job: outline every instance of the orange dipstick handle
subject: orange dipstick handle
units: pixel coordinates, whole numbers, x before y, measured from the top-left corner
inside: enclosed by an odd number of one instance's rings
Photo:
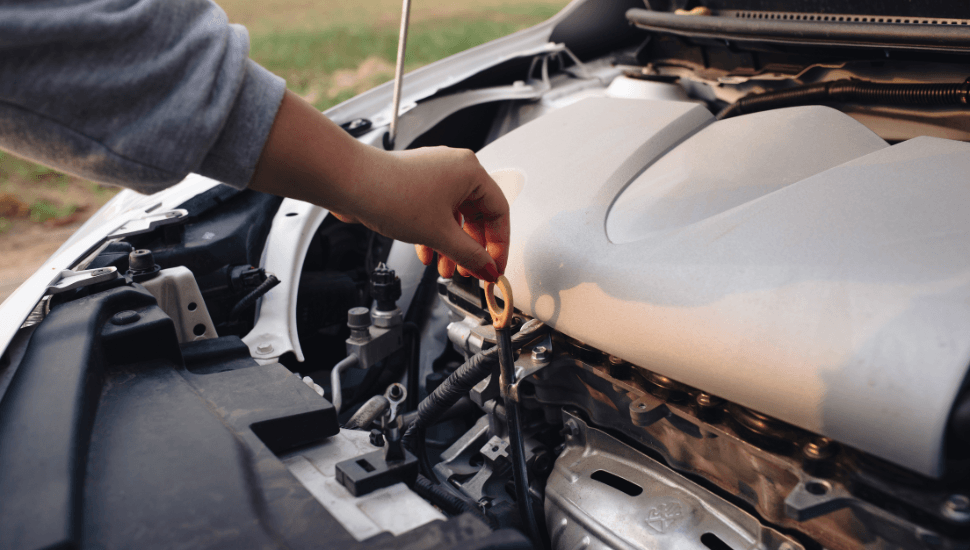
[[[493,321],[493,328],[498,329],[507,328],[512,318],[513,306],[513,298],[511,286],[507,278],[503,275],[499,275],[496,283],[486,281],[484,287],[487,305]],[[499,310],[495,297],[495,287],[498,286],[502,293],[504,302],[504,309]]]

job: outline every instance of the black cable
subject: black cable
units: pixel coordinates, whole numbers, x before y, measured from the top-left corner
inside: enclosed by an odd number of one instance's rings
[[[734,116],[778,108],[810,104],[847,103],[935,106],[969,104],[970,100],[970,78],[966,82],[954,84],[902,84],[870,82],[854,80],[838,80],[802,86],[781,90],[749,95],[728,106],[717,115],[718,121]]]
[[[234,306],[229,315],[229,321],[234,322],[243,312],[254,304],[261,297],[281,282],[275,275],[270,274],[265,281],[244,297]]]
[[[446,489],[433,483],[427,478],[419,474],[414,485],[414,489],[417,494],[440,508],[448,514],[454,516],[469,512],[473,514],[483,521],[493,530],[499,528],[494,518],[487,515],[475,505],[450,492]]]

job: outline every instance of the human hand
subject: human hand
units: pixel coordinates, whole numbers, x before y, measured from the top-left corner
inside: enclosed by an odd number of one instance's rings
[[[419,259],[427,266],[438,252],[438,272],[443,277],[452,277],[457,267],[459,274],[492,281],[504,271],[508,256],[509,232],[509,206],[502,191],[482,167],[472,151],[443,147],[430,147],[420,149],[388,153],[375,165],[376,171],[369,182],[361,182],[356,202],[348,212],[334,212],[340,219],[363,223],[379,233],[407,242],[415,243]]]
[[[509,205],[502,191],[469,150],[433,147],[405,151],[387,152],[360,143],[293,93],[287,92],[256,168],[250,188],[306,201],[326,207],[341,220],[360,223],[386,236],[417,245],[418,256],[425,265],[431,264],[435,251],[439,252],[438,271],[442,277],[452,277],[457,265],[462,275],[493,281],[506,267],[509,243]]]

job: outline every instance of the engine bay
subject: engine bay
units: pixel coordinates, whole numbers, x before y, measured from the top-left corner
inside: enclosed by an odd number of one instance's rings
[[[902,548],[970,548],[970,399],[965,382],[970,356],[970,222],[963,211],[970,198],[969,67],[961,53],[867,44],[778,44],[761,34],[725,39],[733,26],[683,28],[670,10],[618,2],[603,12],[625,16],[607,45],[570,38],[564,14],[548,41],[494,59],[489,66],[415,101],[402,113],[398,147],[442,145],[471,148],[505,193],[512,210],[512,245],[507,275],[514,296],[512,380],[500,373],[496,333],[481,282],[458,275],[445,279],[415,259],[412,246],[340,221],[318,206],[214,184],[168,202],[145,198],[145,214],[106,235],[52,280],[0,359],[0,499],[9,503],[0,510],[0,547],[139,547],[572,548],[831,550]],[[351,104],[327,113],[360,140],[379,147],[386,113],[375,111],[364,120]],[[702,10],[675,16],[788,20],[788,11]],[[940,16],[956,28],[967,20]]]

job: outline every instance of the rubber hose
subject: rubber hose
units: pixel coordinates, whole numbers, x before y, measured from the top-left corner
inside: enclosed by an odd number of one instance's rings
[[[784,107],[812,104],[831,103],[856,103],[879,104],[935,106],[966,104],[970,103],[970,81],[956,84],[901,84],[881,83],[851,80],[837,80],[782,90],[749,95],[728,106],[716,116],[719,121],[733,116]]]
[[[478,507],[441,487],[433,483],[427,478],[419,474],[414,485],[414,489],[417,494],[440,508],[448,514],[454,516],[469,512],[476,516],[488,525],[493,530],[498,528],[495,519],[483,513]]]
[[[229,315],[229,322],[234,321],[247,309],[251,306],[261,297],[281,282],[275,275],[270,274],[265,281],[244,297],[234,306]]]
[[[366,430],[371,423],[382,415],[388,409],[390,404],[386,397],[382,395],[375,395],[362,405],[351,417],[344,426],[343,428],[361,430]]]

